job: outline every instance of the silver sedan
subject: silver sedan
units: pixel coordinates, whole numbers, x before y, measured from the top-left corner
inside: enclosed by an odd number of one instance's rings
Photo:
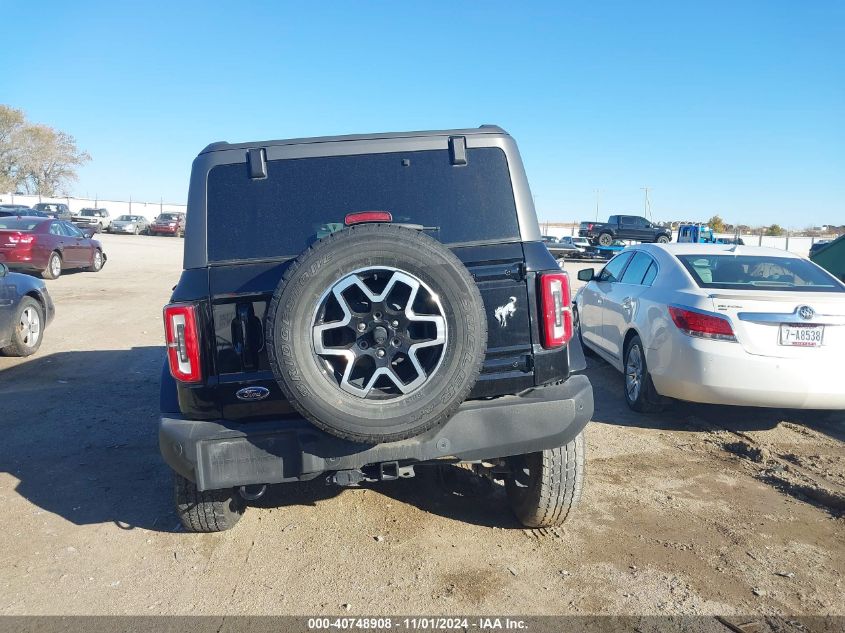
[[[845,409],[845,389],[842,382],[842,364],[845,357],[845,285],[811,261],[780,249],[729,245],[701,244],[645,244],[624,249],[599,272],[587,268],[579,272],[579,279],[587,282],[574,299],[574,315],[583,346],[625,374],[625,398],[631,408],[640,412],[659,409],[667,397],[703,403],[808,409]]]

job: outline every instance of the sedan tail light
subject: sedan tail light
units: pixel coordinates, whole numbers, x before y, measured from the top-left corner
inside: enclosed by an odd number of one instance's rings
[[[168,359],[171,375],[179,381],[190,383],[202,381],[202,371],[200,361],[200,353],[197,316],[197,309],[195,305],[179,304],[172,304],[164,308],[165,333]]]
[[[690,336],[709,339],[728,341],[737,341],[730,322],[723,317],[677,307],[669,306],[668,310],[674,323],[681,331]]]
[[[9,244],[18,245],[30,245],[35,243],[36,237],[35,235],[17,232],[17,233],[8,234],[6,237]]]
[[[542,339],[542,346],[547,349],[559,348],[572,338],[573,328],[570,287],[568,273],[560,273],[548,273],[540,275],[540,300]]]

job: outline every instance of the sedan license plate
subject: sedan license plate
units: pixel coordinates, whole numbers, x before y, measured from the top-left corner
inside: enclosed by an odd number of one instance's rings
[[[781,324],[779,341],[780,345],[789,346],[818,347],[822,345],[824,329],[824,325],[786,324]]]

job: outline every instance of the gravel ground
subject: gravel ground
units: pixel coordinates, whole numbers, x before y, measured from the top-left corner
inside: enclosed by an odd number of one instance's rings
[[[524,531],[509,514],[500,487],[477,482],[461,470],[421,469],[418,479],[345,491],[318,483],[277,487],[248,512],[234,531],[212,535],[184,534],[172,509],[170,473],[159,457],[157,445],[158,380],[163,354],[160,312],[180,274],[182,239],[106,235],[102,238],[109,260],[102,273],[70,273],[48,283],[58,314],[38,355],[26,360],[0,358],[0,535],[0,614],[489,614],[844,614],[845,414],[794,412],[677,404],[660,415],[635,415],[623,404],[621,376],[598,359],[587,359],[596,397],[595,419],[588,427],[588,480],[582,507],[565,529]]]

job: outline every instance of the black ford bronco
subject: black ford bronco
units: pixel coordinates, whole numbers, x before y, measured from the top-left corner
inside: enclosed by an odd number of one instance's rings
[[[239,144],[213,143],[194,160],[189,193],[183,272],[164,314],[167,356],[161,383],[160,449],[175,474],[175,502],[182,522],[189,531],[220,531],[235,525],[248,501],[262,495],[268,485],[325,478],[328,482],[348,486],[412,476],[420,464],[459,463],[505,484],[512,511],[528,527],[562,524],[581,495],[584,473],[584,428],[593,413],[593,391],[586,376],[575,374],[581,350],[574,345],[569,279],[543,244],[527,180],[515,142],[501,127],[485,126],[475,129],[314,138]]]

